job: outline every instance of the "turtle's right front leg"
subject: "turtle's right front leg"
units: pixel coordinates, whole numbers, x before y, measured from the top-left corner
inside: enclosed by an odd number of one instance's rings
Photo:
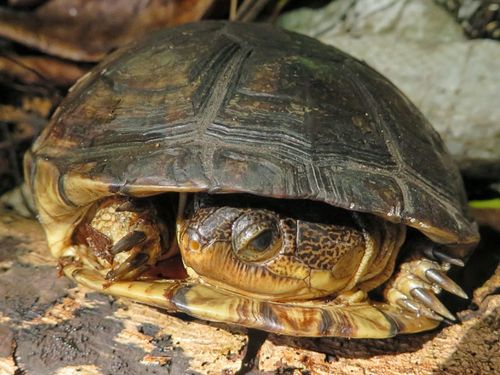
[[[84,245],[87,250],[87,254],[81,254],[80,257],[89,264],[94,264],[93,268],[97,270],[110,282],[121,280],[135,280],[154,266],[160,258],[173,255],[167,253],[173,238],[169,233],[169,228],[158,215],[157,211],[151,201],[124,197],[113,197],[101,201],[89,214],[89,218],[81,224],[78,230],[77,241]]]

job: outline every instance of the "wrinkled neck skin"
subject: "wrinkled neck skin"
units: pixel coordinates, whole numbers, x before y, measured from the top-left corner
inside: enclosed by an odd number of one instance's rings
[[[392,224],[372,215],[356,213],[332,207],[322,203],[285,200],[273,200],[242,195],[233,196],[197,194],[187,203],[181,194],[177,219],[177,240],[185,267],[191,278],[236,294],[269,301],[303,301],[322,298],[330,299],[347,292],[359,290],[368,291],[385,282],[392,273],[397,255],[405,239],[406,229],[403,225]]]

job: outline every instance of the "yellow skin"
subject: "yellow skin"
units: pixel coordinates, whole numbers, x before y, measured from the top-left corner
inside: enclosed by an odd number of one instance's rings
[[[71,243],[61,255],[61,265],[64,273],[79,283],[112,295],[122,296],[174,311],[181,311],[199,318],[237,324],[283,334],[302,336],[390,337],[398,333],[409,333],[432,329],[438,325],[443,316],[453,318],[432,293],[437,292],[437,283],[453,293],[466,297],[462,290],[439,271],[448,268],[415,253],[412,260],[402,264],[400,272],[393,276],[396,258],[405,239],[406,227],[388,222],[371,215],[330,208],[324,221],[288,214],[298,210],[293,207],[286,212],[268,208],[213,204],[207,204],[186,209],[185,194],[181,194],[176,224],[167,225],[150,199],[133,199],[117,196],[104,199],[90,209],[75,230]],[[167,258],[173,259],[180,252],[186,275],[173,278],[155,276],[151,270]],[[386,302],[375,302],[368,299],[368,292],[389,280],[384,293]],[[430,281],[428,270],[439,274],[436,282]]]

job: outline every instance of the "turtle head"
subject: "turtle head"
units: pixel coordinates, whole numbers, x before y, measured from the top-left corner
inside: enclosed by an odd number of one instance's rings
[[[256,298],[272,300],[300,300],[329,296],[348,287],[358,274],[367,247],[364,230],[351,220],[348,225],[317,223],[286,216],[274,211],[258,208],[243,208],[227,206],[199,207],[180,221],[178,228],[178,241],[183,260],[190,276],[200,278],[202,282]]]

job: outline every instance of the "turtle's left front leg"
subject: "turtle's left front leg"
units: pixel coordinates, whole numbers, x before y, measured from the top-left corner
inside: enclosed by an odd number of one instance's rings
[[[397,307],[401,307],[418,315],[422,315],[435,320],[442,320],[443,317],[454,321],[455,317],[451,313],[443,304],[436,295],[440,293],[443,289],[462,298],[467,299],[468,297],[461,287],[445,274],[450,269],[451,265],[463,266],[465,264],[460,259],[451,257],[441,250],[432,250],[425,254],[420,251],[416,251],[405,261],[401,265],[399,271],[389,281],[384,291],[384,297],[389,304]],[[431,256],[434,260],[430,260]]]

